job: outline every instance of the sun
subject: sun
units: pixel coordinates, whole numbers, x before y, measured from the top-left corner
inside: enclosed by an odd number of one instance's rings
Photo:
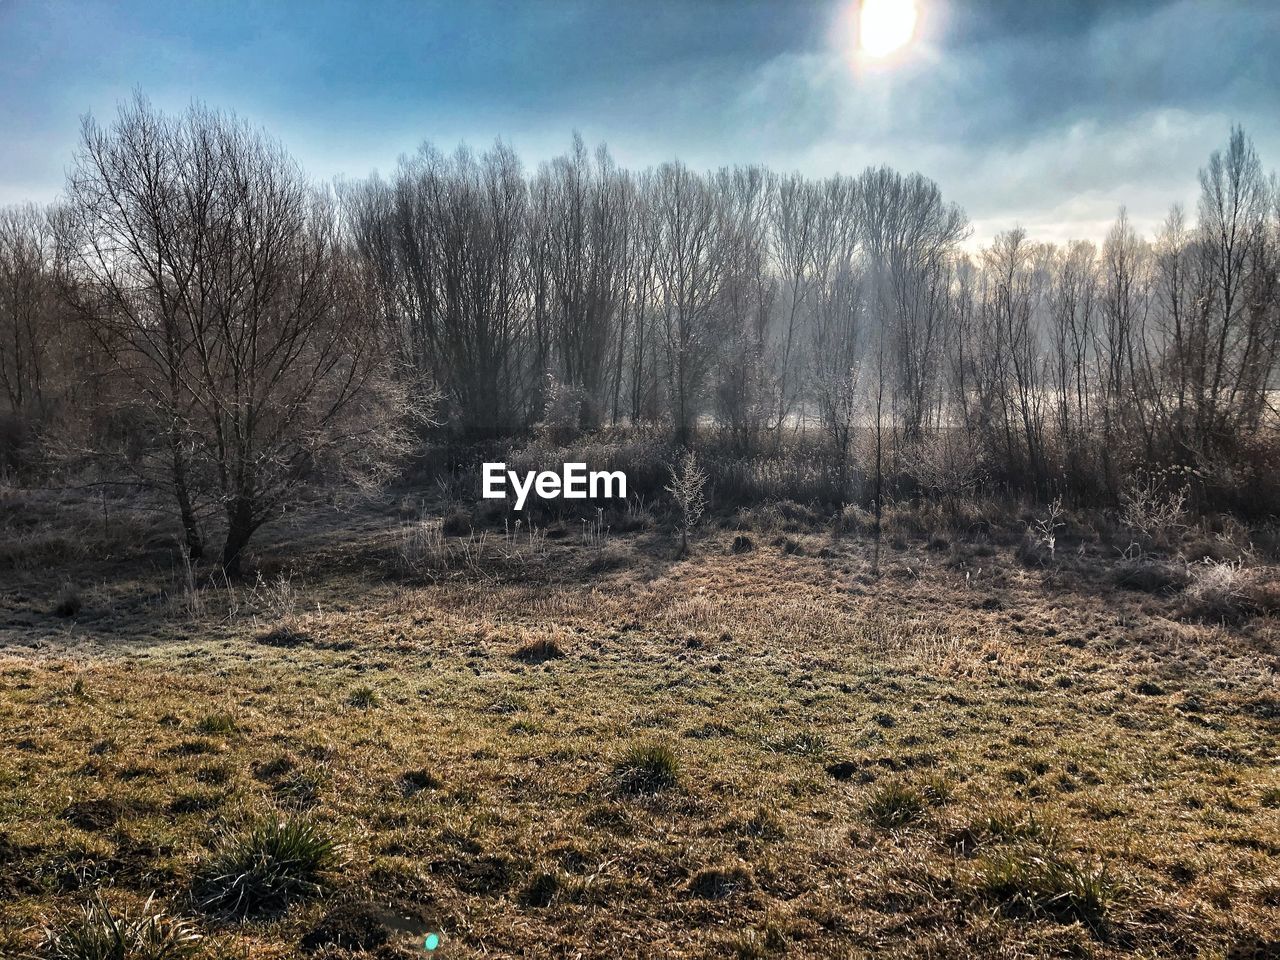
[[[914,33],[917,19],[916,0],[862,0],[859,23],[859,46],[866,55],[875,58],[886,57],[902,47],[910,41]]]

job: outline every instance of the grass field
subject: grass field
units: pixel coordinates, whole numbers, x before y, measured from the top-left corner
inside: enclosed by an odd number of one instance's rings
[[[670,531],[640,516],[613,529],[557,524],[531,534],[496,522],[454,536],[397,501],[337,511],[319,504],[263,541],[256,582],[184,586],[185,572],[141,530],[95,533],[91,500],[80,531],[38,534],[39,506],[11,507],[9,565],[0,575],[0,956],[172,957],[421,956],[427,932],[440,934],[439,957],[1265,957],[1280,951],[1280,727],[1274,566],[1254,557],[1216,604],[1200,564],[1120,563],[1117,548],[1074,526],[1048,551],[989,527],[898,524],[887,537],[877,576],[870,542],[857,525],[842,536],[799,512],[761,510],[708,522],[680,558]],[[137,944],[134,953],[91,952],[111,927]]]

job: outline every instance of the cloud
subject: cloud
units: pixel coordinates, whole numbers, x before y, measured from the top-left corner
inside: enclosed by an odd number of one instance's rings
[[[0,0],[0,166],[0,202],[53,196],[74,147],[78,116],[90,108],[102,118],[137,84],[166,110],[199,98],[268,127],[318,177],[386,170],[425,139],[448,149],[463,139],[481,148],[502,137],[532,166],[564,149],[575,128],[590,142],[608,141],[620,163],[641,168],[678,156],[697,169],[752,162],[819,175],[884,163],[927,174],[968,210],[981,237],[1018,221],[1034,235],[1099,235],[1122,202],[1139,225],[1158,222],[1170,203],[1194,197],[1196,170],[1238,121],[1253,134],[1266,164],[1280,164],[1280,131],[1274,109],[1280,82],[1280,3],[1265,0],[921,0],[921,36],[907,56],[882,67],[859,63],[853,49],[855,0],[786,4],[762,0],[660,0],[644,5],[588,0],[526,5],[390,0],[373,13],[337,3],[228,3],[178,12],[156,0],[111,5],[91,0],[71,6]]]
[[[747,131],[738,141],[744,152],[758,152],[771,163],[817,175],[882,163],[926,173],[970,212],[979,239],[1018,223],[1039,238],[1100,237],[1123,204],[1139,228],[1155,229],[1172,203],[1194,201],[1197,170],[1226,139],[1232,123],[1243,123],[1256,139],[1265,161],[1280,158],[1280,136],[1271,106],[1280,83],[1280,58],[1243,56],[1268,42],[1280,43],[1280,25],[1271,5],[1180,2],[1117,4],[1073,19],[1045,4],[1043,23],[1015,19],[1012,29],[970,4],[949,7],[944,18],[902,62],[880,70],[861,65],[845,39],[837,35],[824,50],[783,53],[760,67],[734,103],[735,127]],[[968,17],[973,21],[965,31],[954,27]]]

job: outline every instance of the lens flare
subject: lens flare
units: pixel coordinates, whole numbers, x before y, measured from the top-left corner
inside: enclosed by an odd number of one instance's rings
[[[859,46],[863,53],[874,58],[886,57],[903,47],[911,40],[916,28],[917,12],[915,0],[862,0],[859,21]]]

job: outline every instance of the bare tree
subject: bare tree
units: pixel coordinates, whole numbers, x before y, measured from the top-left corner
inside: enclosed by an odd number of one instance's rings
[[[1199,253],[1202,258],[1203,295],[1186,353],[1190,363],[1190,389],[1195,401],[1195,439],[1208,452],[1224,449],[1238,433],[1256,428],[1265,405],[1265,398],[1280,346],[1280,330],[1276,313],[1274,248],[1268,243],[1267,222],[1272,196],[1253,145],[1240,128],[1233,129],[1226,152],[1215,151],[1201,174]]]
[[[1047,471],[1044,452],[1045,437],[1043,352],[1039,342],[1039,312],[1046,275],[1046,250],[1028,242],[1021,227],[998,235],[990,248],[984,251],[984,265],[988,276],[987,297],[983,305],[988,333],[986,347],[997,372],[991,384],[999,407],[1006,454],[1011,464],[1020,463],[1035,483],[1044,481]]]
[[[112,136],[88,137],[73,179],[73,209],[83,224],[65,280],[122,373],[144,385],[151,462],[162,456],[191,550],[198,553],[208,508],[238,500],[228,456],[244,430],[204,383],[234,384],[257,359],[241,356],[234,325],[303,295],[288,291],[334,284],[327,320],[299,307],[327,332],[343,328],[336,315],[362,311],[370,317],[351,363],[384,346],[390,362],[368,358],[401,395],[429,394],[438,385],[451,429],[470,436],[509,437],[542,426],[563,440],[606,423],[668,421],[675,443],[691,447],[711,422],[728,448],[749,456],[771,429],[820,422],[834,496],[845,499],[864,466],[853,462],[859,431],[875,410],[876,502],[899,487],[932,494],[989,480],[1050,496],[1065,490],[1117,493],[1117,477],[1137,464],[1243,456],[1240,438],[1268,422],[1280,349],[1280,223],[1273,222],[1276,198],[1250,142],[1238,129],[1202,172],[1198,223],[1173,215],[1152,248],[1122,214],[1103,244],[1037,245],[1015,227],[973,259],[960,252],[968,221],[929,179],[882,168],[817,181],[748,166],[701,175],[676,162],[632,175],[575,137],[571,150],[527,177],[508,146],[443,155],[427,145],[385,182],[375,177],[343,191],[341,218],[297,177],[275,146],[217,131],[235,124],[164,120],[137,108]],[[0,386],[26,403],[48,362],[19,316],[12,269],[4,280]],[[311,269],[318,280],[277,282]],[[348,259],[344,231],[349,230],[359,257]]]
[[[1113,497],[1118,496],[1116,451],[1120,447],[1126,422],[1136,409],[1127,404],[1133,395],[1135,347],[1138,343],[1148,301],[1149,249],[1132,227],[1123,208],[1117,220],[1108,233],[1102,252],[1101,309],[1095,352],[1100,362],[1097,381],[1098,391],[1098,411],[1101,421],[1101,452],[1104,482]]]
[[[153,426],[163,445],[165,468],[150,460],[147,479],[167,485],[175,498],[191,556],[202,553],[201,504],[218,507],[226,528],[220,563],[233,574],[253,533],[282,508],[301,481],[325,468],[377,471],[400,446],[406,399],[384,380],[379,339],[367,328],[372,289],[344,246],[333,198],[314,189],[277,144],[233,118],[196,106],[179,118],[161,115],[139,96],[105,129],[86,117],[79,151],[69,178],[71,296],[79,316],[153,411]]]
[[[21,415],[35,416],[44,406],[46,381],[53,359],[51,347],[58,332],[53,321],[53,314],[57,307],[55,279],[55,238],[48,213],[32,204],[0,209],[0,385],[10,410]]]
[[[659,375],[660,342],[658,296],[659,275],[658,271],[662,240],[656,210],[656,193],[653,173],[647,173],[638,178],[635,189],[630,261],[628,265],[628,287],[630,298],[631,334],[626,340],[629,411],[632,422],[656,421],[660,415],[661,393]]]
[[[600,424],[612,351],[619,345],[613,331],[622,319],[626,281],[624,267],[629,232],[630,192],[627,179],[620,173],[602,144],[592,161],[580,136],[575,135],[570,155],[555,159],[539,173],[533,187],[535,194],[549,199],[545,214],[549,264],[549,295],[555,332],[554,341],[562,381],[582,391],[588,401],[583,406],[584,428]]]
[[[681,556],[687,552],[689,534],[698,523],[706,507],[706,488],[708,477],[699,464],[694,450],[686,450],[681,455],[677,463],[669,468],[671,480],[665,489],[670,493],[679,513],[679,528],[681,536]]]
[[[783,295],[783,317],[776,352],[777,410],[775,427],[780,433],[790,415],[796,388],[792,376],[793,354],[802,342],[801,330],[805,308],[810,297],[815,250],[822,212],[822,195],[818,185],[795,173],[779,180],[774,196],[771,222],[774,258]]]
[[[541,389],[545,370],[528,364],[531,321],[543,322],[541,337],[549,337],[545,313],[550,295],[545,274],[540,277],[540,313],[532,312],[529,283],[529,190],[514,152],[500,143],[480,157],[462,147],[448,160],[427,144],[414,159],[403,160],[392,185],[373,180],[351,190],[347,198],[357,244],[375,279],[384,326],[391,332],[406,369],[411,371],[421,391],[439,387],[448,420],[462,433],[486,436],[506,434],[529,421],[528,394]]]
[[[710,182],[677,162],[660,167],[652,183],[651,212],[657,237],[657,293],[671,409],[677,445],[690,443],[708,384],[708,374],[719,349],[724,326],[724,293],[731,266],[731,245],[725,241],[730,221]]]
[[[866,170],[858,179],[859,220],[863,244],[870,264],[877,320],[892,332],[889,344],[894,375],[893,402],[900,413],[903,435],[910,440],[924,430],[926,415],[933,405],[946,322],[952,263],[958,243],[968,234],[967,218],[957,206],[945,203],[936,184],[916,173],[905,177],[886,167]]]
[[[774,184],[762,167],[723,169],[715,177],[716,188],[726,205],[727,221],[726,242],[732,249],[723,300],[726,327],[716,375],[715,408],[720,427],[734,449],[743,456],[752,454],[773,413],[769,334],[779,283],[770,271],[767,218]]]
[[[829,440],[835,462],[836,480],[842,500],[847,496],[851,474],[850,453],[860,409],[860,380],[867,333],[867,282],[865,265],[857,255],[858,233],[856,185],[843,177],[833,177],[822,184],[822,200],[815,237],[810,300],[809,394],[815,403],[819,420]]]

